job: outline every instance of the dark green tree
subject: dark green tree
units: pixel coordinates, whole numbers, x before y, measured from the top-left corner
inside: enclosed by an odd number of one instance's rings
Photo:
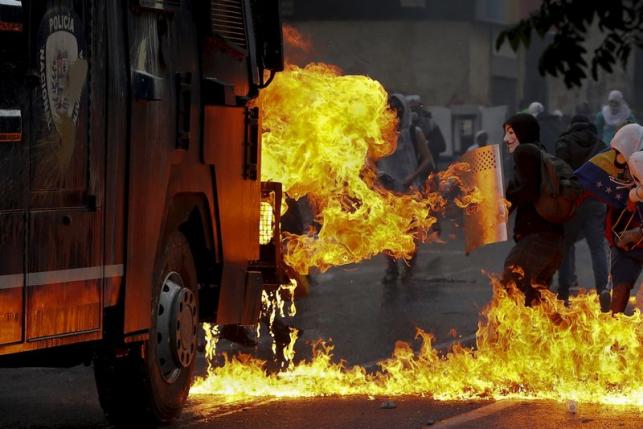
[[[553,34],[552,41],[545,48],[539,59],[539,71],[541,75],[562,76],[567,87],[580,86],[583,80],[587,78],[590,69],[592,78],[596,80],[601,69],[611,74],[615,65],[620,64],[625,67],[633,48],[643,48],[643,0],[543,0],[539,10],[517,24],[501,33],[496,40],[497,50],[507,41],[515,52],[522,45],[529,47],[533,32],[542,38],[549,34]],[[601,33],[601,41],[590,56],[584,45],[590,29],[595,24]]]

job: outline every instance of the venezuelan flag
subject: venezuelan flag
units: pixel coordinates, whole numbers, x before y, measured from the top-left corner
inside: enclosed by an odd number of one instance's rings
[[[609,149],[594,156],[574,172],[585,191],[606,204],[618,209],[623,209],[627,206],[629,189],[620,184],[624,179],[619,179],[619,175],[622,171],[615,166],[614,162],[616,154],[614,150]]]

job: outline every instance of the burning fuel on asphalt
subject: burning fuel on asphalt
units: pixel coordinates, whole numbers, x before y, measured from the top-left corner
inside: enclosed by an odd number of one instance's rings
[[[226,357],[223,366],[209,366],[207,377],[198,379],[191,389],[191,395],[216,395],[219,401],[241,401],[256,397],[291,398],[336,395],[421,395],[441,400],[481,398],[549,399],[612,404],[643,405],[643,346],[643,326],[639,310],[632,315],[601,313],[597,295],[592,293],[571,298],[568,306],[546,290],[539,305],[528,307],[523,304],[524,296],[516,289],[503,287],[495,276],[488,275],[494,294],[491,302],[480,314],[475,347],[469,348],[456,344],[444,356],[434,349],[432,334],[416,330],[421,346],[418,352],[408,343],[398,342],[390,358],[380,361],[374,373],[356,365],[350,367],[334,356],[332,344],[323,340],[313,344],[313,360],[293,363],[277,374],[266,372],[266,362],[244,355]],[[382,252],[401,258],[410,257],[417,240],[428,239],[425,233],[435,221],[433,214],[448,203],[440,192],[426,187],[404,195],[388,191],[377,184],[373,165],[376,160],[391,153],[395,147],[396,120],[387,106],[387,94],[379,83],[365,76],[344,76],[334,67],[322,64],[312,64],[303,68],[289,66],[260,97],[258,104],[264,112],[263,159],[264,180],[282,181],[286,192],[295,199],[305,195],[311,199],[320,228],[302,236],[284,235],[286,262],[300,273],[361,261]],[[455,164],[439,176],[439,181],[457,183],[458,173],[467,170],[467,165]],[[460,206],[467,207],[484,197],[475,189],[461,189]],[[216,327],[207,327],[209,357],[215,353]],[[272,311],[284,311],[278,304]]]

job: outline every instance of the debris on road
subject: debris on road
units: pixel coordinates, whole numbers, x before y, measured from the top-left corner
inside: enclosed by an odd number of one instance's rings
[[[380,406],[381,409],[394,409],[397,407],[395,402],[394,401],[386,400],[388,401],[384,401]]]
[[[567,409],[568,413],[572,414],[576,414],[578,405],[577,401],[573,400],[568,400],[567,403]]]

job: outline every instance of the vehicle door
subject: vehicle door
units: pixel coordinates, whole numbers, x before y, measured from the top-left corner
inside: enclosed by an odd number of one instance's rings
[[[36,83],[29,93],[28,196],[26,251],[25,336],[28,341],[99,330],[101,326],[102,304],[102,281],[105,275],[102,259],[102,200],[104,176],[103,101],[101,97],[101,62],[96,52],[98,44],[91,40],[100,34],[100,19],[90,19],[98,8],[99,2],[50,0],[30,3],[29,13],[32,78]]]

